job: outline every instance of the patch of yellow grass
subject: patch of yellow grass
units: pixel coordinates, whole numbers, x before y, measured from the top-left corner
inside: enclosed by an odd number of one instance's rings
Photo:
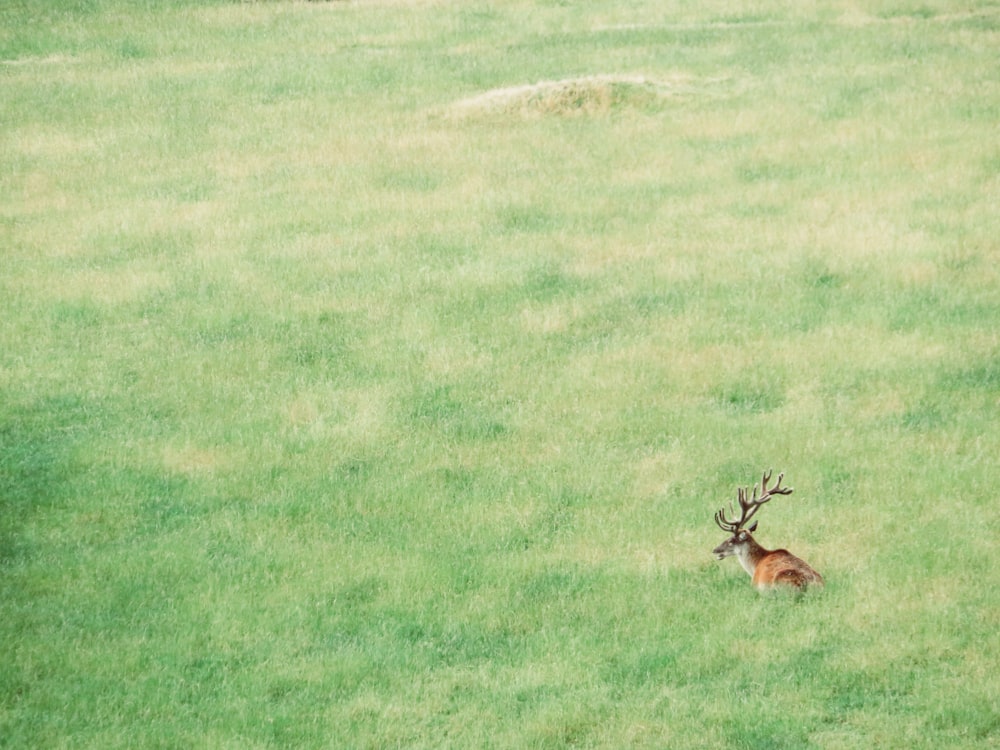
[[[655,78],[634,74],[598,74],[492,89],[453,103],[448,113],[457,117],[472,117],[496,114],[512,114],[524,116],[537,116],[552,115],[563,116],[604,114],[616,106],[641,104],[688,91],[691,85],[690,77],[679,74],[671,78]]]
[[[683,471],[685,457],[681,449],[658,450],[642,456],[636,460],[633,470],[634,480],[632,488],[635,495],[642,498],[652,498],[663,492],[669,483],[669,478]]]
[[[187,475],[194,475],[210,473],[228,464],[228,459],[220,449],[200,447],[188,444],[178,446],[168,445],[163,449],[162,462],[165,468],[172,472]]]
[[[43,56],[29,56],[16,58],[12,59],[0,60],[0,64],[13,67],[44,65],[55,65],[79,62],[79,58],[67,55],[59,54],[51,54]]]
[[[310,394],[300,394],[294,398],[287,408],[286,417],[289,424],[293,427],[298,428],[307,427],[320,422],[322,415],[314,397]]]
[[[85,269],[58,277],[54,276],[28,285],[36,287],[32,293],[54,300],[70,302],[91,302],[108,305],[113,305],[135,301],[152,292],[168,288],[170,284],[170,278],[165,272],[130,269],[110,271],[95,269]]]
[[[98,149],[98,144],[92,137],[73,134],[60,130],[53,130],[41,128],[32,128],[23,130],[13,134],[10,139],[14,147],[24,155],[36,158],[57,158],[93,152]]]
[[[567,329],[572,322],[580,316],[582,312],[578,304],[555,303],[546,305],[528,305],[522,309],[520,317],[521,324],[525,331],[530,333],[547,334],[559,333]]]
[[[456,346],[453,342],[444,342],[436,341],[429,344],[425,351],[424,364],[428,372],[438,376],[451,377],[459,375],[471,370],[484,369],[490,365],[490,358],[482,353],[478,353],[471,347]]]

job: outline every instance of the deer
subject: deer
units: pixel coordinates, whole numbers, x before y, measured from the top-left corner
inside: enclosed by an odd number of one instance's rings
[[[757,520],[747,529],[746,525],[762,506],[777,495],[790,495],[794,488],[780,486],[785,474],[780,472],[774,487],[767,487],[773,473],[769,471],[763,474],[759,495],[756,485],[751,496],[747,488],[738,488],[737,497],[741,512],[738,520],[731,520],[726,516],[724,507],[715,514],[715,521],[720,528],[731,536],[713,550],[716,559],[721,560],[735,555],[744,569],[752,577],[752,585],[759,591],[783,589],[803,591],[810,587],[820,588],[825,584],[822,576],[805,562],[785,549],[769,550],[761,546],[752,536],[758,525]],[[730,516],[736,517],[730,502]]]

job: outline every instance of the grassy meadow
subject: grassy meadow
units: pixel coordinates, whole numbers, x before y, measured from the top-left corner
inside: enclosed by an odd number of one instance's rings
[[[722,0],[235,2],[4,1],[0,13],[0,748],[1000,748],[1000,522],[995,508],[1000,476],[1000,6],[993,0],[836,0],[826,4]],[[759,542],[798,553],[826,577],[826,589],[800,598],[758,595],[735,560],[715,561],[709,551],[724,538],[711,516],[772,466],[796,491],[761,510]]]

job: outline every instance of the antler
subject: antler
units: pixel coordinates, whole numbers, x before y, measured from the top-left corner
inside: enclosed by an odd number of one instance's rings
[[[741,508],[741,515],[738,521],[730,521],[725,514],[725,508],[720,509],[715,515],[715,521],[720,528],[729,533],[734,534],[745,526],[762,505],[767,502],[775,495],[785,495],[793,493],[793,488],[782,488],[781,484],[784,474],[780,472],[774,488],[767,489],[767,485],[773,472],[769,471],[763,474],[760,486],[760,497],[755,486],[752,495],[748,501],[748,488],[738,488],[738,501]],[[730,504],[730,514],[735,516],[731,502]]]

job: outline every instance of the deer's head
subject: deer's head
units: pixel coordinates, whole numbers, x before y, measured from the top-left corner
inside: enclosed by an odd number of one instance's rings
[[[748,527],[746,525],[764,503],[768,502],[774,495],[785,495],[793,493],[793,489],[780,487],[784,474],[780,473],[773,488],[767,488],[772,472],[768,471],[762,477],[759,497],[757,487],[753,488],[752,496],[747,488],[738,488],[738,500],[741,510],[739,520],[729,520],[726,516],[724,507],[715,514],[715,520],[718,526],[731,536],[713,550],[713,554],[720,560],[730,556],[739,554],[741,549],[755,543],[751,534],[758,527],[756,521]],[[735,516],[731,503],[730,505],[730,515]]]

